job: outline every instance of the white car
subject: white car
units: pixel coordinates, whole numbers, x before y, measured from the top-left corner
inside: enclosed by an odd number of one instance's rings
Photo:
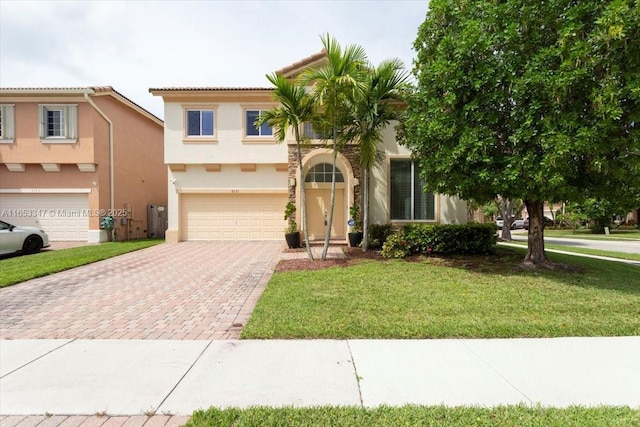
[[[512,224],[511,228],[514,229],[523,229],[524,227],[524,220],[522,219],[515,219]]]
[[[39,252],[42,248],[49,247],[49,240],[47,235],[42,229],[35,227],[13,225],[0,220],[0,255],[21,252],[27,254],[35,253]]]
[[[515,217],[512,217],[512,220],[511,229],[520,229],[524,228],[524,220],[520,219],[515,219]],[[504,221],[499,215],[496,220],[495,222],[499,230],[503,229]]]

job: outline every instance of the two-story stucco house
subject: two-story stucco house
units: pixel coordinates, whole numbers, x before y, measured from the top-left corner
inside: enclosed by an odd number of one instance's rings
[[[81,88],[0,88],[0,214],[3,220],[18,225],[40,225],[47,233],[51,241],[76,241],[99,242],[107,240],[107,233],[99,227],[101,218],[108,215],[115,216],[114,236],[118,240],[147,237],[147,205],[167,205],[167,172],[163,156],[163,121],[108,86]]]
[[[332,155],[325,142],[317,138],[303,153],[304,182],[299,182],[295,154],[295,141],[292,134],[284,143],[278,144],[269,126],[256,127],[253,123],[260,111],[275,107],[270,88],[178,88],[150,88],[151,94],[163,97],[165,108],[165,161],[168,167],[168,228],[165,239],[170,242],[193,240],[282,240],[285,227],[284,208],[289,200],[295,202],[300,226],[300,187],[306,187],[309,236],[314,240],[323,239],[328,231],[332,239],[345,241],[348,233],[349,207],[355,202],[360,203],[361,172],[357,160],[357,145],[348,145],[337,157],[337,189],[333,225],[329,232],[324,224],[328,213],[330,197]],[[394,126],[388,126],[380,147],[385,159],[372,170],[370,194],[370,223],[399,225],[408,222],[447,223],[465,223],[467,219],[466,203],[458,199],[424,192],[408,150],[396,143]],[[316,66],[326,59],[322,51],[277,72],[293,78],[306,68]],[[303,129],[308,136],[312,129]]]

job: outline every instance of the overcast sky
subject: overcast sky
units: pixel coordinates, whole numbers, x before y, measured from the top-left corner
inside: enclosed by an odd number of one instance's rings
[[[0,0],[0,87],[78,87],[111,85],[118,91],[163,119],[162,99],[148,93],[150,87],[195,86],[249,86],[270,87],[264,75],[321,51],[320,34],[329,33],[343,45],[359,43],[367,52],[370,60],[375,64],[386,58],[399,57],[410,70],[414,55],[412,45],[428,8],[428,1],[338,1],[328,0],[306,1],[78,1],[30,1]]]

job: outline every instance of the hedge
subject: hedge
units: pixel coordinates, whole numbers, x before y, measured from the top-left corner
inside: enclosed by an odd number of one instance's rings
[[[393,234],[388,237],[382,248],[382,255],[389,258],[401,258],[413,254],[430,254],[434,253],[441,254],[487,254],[495,252],[497,240],[497,227],[494,223],[486,224],[470,223],[465,225],[452,225],[407,224]]]

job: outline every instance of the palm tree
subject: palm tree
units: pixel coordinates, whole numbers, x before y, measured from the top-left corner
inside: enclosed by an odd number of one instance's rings
[[[363,81],[364,71],[367,60],[366,54],[363,48],[357,45],[349,45],[343,50],[337,41],[328,34],[321,38],[327,58],[326,64],[319,68],[305,71],[301,76],[301,80],[304,85],[313,85],[311,93],[319,109],[325,116],[327,121],[332,123],[332,148],[333,152],[332,165],[333,165],[329,214],[325,239],[322,254],[322,260],[326,259],[330,238],[334,211],[336,187],[335,183],[337,154],[342,144],[347,141],[343,138],[338,142],[339,129],[344,124],[343,119],[348,99],[356,99],[364,88]]]
[[[274,73],[266,77],[274,85],[273,100],[280,102],[279,106],[262,113],[256,121],[256,125],[261,125],[267,122],[274,130],[276,139],[281,143],[285,140],[289,128],[293,129],[296,145],[296,151],[299,175],[298,182],[300,186],[301,202],[301,213],[303,225],[304,238],[309,259],[314,260],[308,236],[306,205],[306,193],[303,176],[302,153],[302,146],[305,140],[301,135],[301,127],[304,122],[312,121],[315,114],[315,105],[312,98],[307,94],[305,86],[293,83],[283,76]]]
[[[399,59],[392,59],[381,62],[378,67],[370,69],[365,78],[365,87],[360,97],[356,98],[354,104],[348,109],[350,122],[344,131],[344,137],[349,140],[356,140],[358,144],[360,165],[363,171],[363,191],[362,195],[363,217],[363,239],[362,248],[364,252],[368,249],[369,200],[369,181],[370,171],[377,158],[377,144],[382,141],[382,131],[393,120],[398,118],[398,107],[391,104],[401,99],[401,90],[407,82],[408,76],[403,64]]]

